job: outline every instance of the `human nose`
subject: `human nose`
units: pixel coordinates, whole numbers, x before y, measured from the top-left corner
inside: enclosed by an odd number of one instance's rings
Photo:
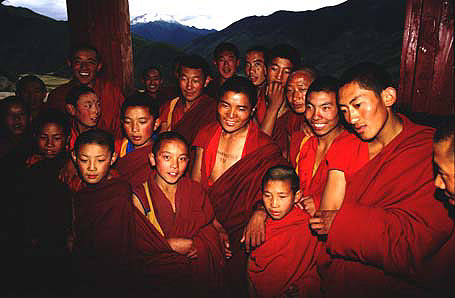
[[[53,140],[51,139],[47,139],[45,145],[47,148],[54,147],[54,145],[55,145]]]
[[[437,175],[434,181],[434,185],[438,188],[444,190],[446,188],[445,185],[445,184],[443,180],[440,175],[441,174],[437,174]]]
[[[96,165],[94,161],[89,161],[89,165],[88,170],[91,171],[95,171],[96,169]]]
[[[191,90],[193,86],[192,85],[191,81],[187,81],[185,85],[185,89],[187,90]]]
[[[132,125],[132,131],[135,132],[139,131],[139,123],[135,122],[133,122]]]
[[[276,208],[280,206],[279,205],[278,198],[274,197],[273,196],[271,203],[272,208]]]
[[[178,164],[177,159],[173,158],[171,158],[170,161],[170,167],[174,169],[177,169],[178,168]]]

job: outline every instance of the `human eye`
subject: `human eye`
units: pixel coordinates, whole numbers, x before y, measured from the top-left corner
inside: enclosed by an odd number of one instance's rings
[[[347,109],[343,107],[340,108],[340,109],[343,114],[346,114],[347,113]]]
[[[82,163],[87,163],[88,161],[88,159],[84,158],[79,158],[79,161]]]

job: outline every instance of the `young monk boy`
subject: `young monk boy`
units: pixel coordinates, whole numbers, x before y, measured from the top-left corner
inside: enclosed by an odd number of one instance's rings
[[[316,297],[309,290],[306,284],[305,276],[315,265],[310,258],[306,258],[304,254],[313,253],[317,242],[306,241],[305,232],[308,228],[308,214],[293,204],[301,199],[302,193],[299,189],[299,179],[292,167],[286,166],[276,166],[269,169],[264,176],[262,182],[262,201],[269,216],[266,221],[266,240],[264,244],[252,252],[248,261],[248,275],[250,282],[250,297],[283,297],[292,292],[297,297]]]
[[[34,75],[28,75],[21,78],[16,84],[16,95],[21,98],[26,102],[29,107],[31,113],[32,119],[38,114],[45,104],[44,100],[46,99],[47,94],[47,90],[45,85],[43,81],[38,77]]]
[[[318,234],[328,234],[325,254],[321,254],[317,265],[322,279],[322,289],[328,297],[421,297],[432,292],[438,280],[447,279],[446,270],[452,264],[455,239],[453,233],[453,223],[442,203],[435,201],[434,192],[432,161],[432,142],[433,132],[431,128],[414,124],[405,117],[394,112],[392,108],[397,99],[397,90],[392,86],[390,76],[381,66],[371,63],[361,63],[347,70],[342,76],[338,96],[338,103],[347,121],[363,141],[367,142],[369,160],[360,170],[353,174],[346,188],[343,204],[341,208],[309,220],[312,227]]]
[[[127,98],[122,105],[121,112],[121,122],[126,138],[116,140],[116,148],[119,158],[115,166],[121,176],[130,182],[134,188],[134,186],[146,180],[150,173],[149,160],[148,155],[151,151],[153,142],[154,131],[158,129],[160,122],[158,115],[158,108],[156,103],[151,101],[146,94],[136,93]]]
[[[218,121],[210,124],[200,131],[193,144],[196,148],[196,159],[192,173],[192,179],[201,182],[203,186],[208,192],[210,200],[215,210],[215,225],[224,238],[232,253],[232,258],[227,261],[230,296],[243,296],[247,294],[246,262],[247,256],[241,246],[243,230],[247,225],[255,205],[261,197],[259,181],[267,169],[275,165],[288,163],[283,158],[278,147],[268,136],[261,132],[258,126],[252,117],[256,106],[256,89],[247,78],[236,77],[226,80],[221,89],[221,95],[217,104],[217,117]]]
[[[133,199],[135,205],[148,219],[172,250],[186,258],[191,267],[192,273],[192,283],[201,296],[209,296],[219,294],[223,289],[223,271],[225,254],[221,240],[218,233],[212,224],[214,217],[214,212],[206,193],[200,184],[184,176],[189,160],[189,146],[184,138],[175,132],[166,132],[159,135],[149,156],[151,164],[155,169],[144,183],[135,188]]]

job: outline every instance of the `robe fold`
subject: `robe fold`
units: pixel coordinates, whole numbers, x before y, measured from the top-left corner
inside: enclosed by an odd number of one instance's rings
[[[285,292],[292,285],[298,288],[299,297],[319,297],[319,279],[315,269],[317,256],[314,253],[317,245],[317,241],[307,241],[308,222],[309,216],[307,213],[296,207],[294,207],[285,217],[280,220],[275,220],[268,218],[266,222],[266,241],[251,253],[248,263],[248,276],[252,283],[258,297],[285,297]]]
[[[261,197],[261,182],[264,174],[272,166],[289,164],[282,156],[278,147],[267,135],[260,131],[258,125],[250,120],[248,133],[241,159],[225,172],[209,187],[208,178],[215,160],[211,156],[216,156],[216,151],[218,147],[220,126],[217,122],[211,123],[200,132],[193,143],[193,146],[204,148],[201,171],[201,184],[206,188],[217,218],[229,235],[230,245],[233,255],[226,263],[232,292],[244,296],[247,292],[246,264],[247,256],[242,247],[240,241],[243,232],[253,212],[253,207]],[[213,140],[216,145],[210,144]]]
[[[151,145],[135,149],[122,157],[118,159],[114,166],[115,169],[119,174],[121,176],[131,184],[133,188],[145,181],[150,175],[152,171],[149,159],[149,155],[152,151],[152,145]]]
[[[141,202],[144,209],[148,211],[152,208],[162,232],[159,243],[163,243],[170,248],[166,240],[168,238],[185,238],[192,239],[197,250],[198,257],[192,260],[185,257],[185,264],[190,264],[192,276],[187,280],[191,280],[199,295],[204,296],[219,294],[223,290],[224,270],[224,251],[221,240],[218,233],[212,223],[214,216],[214,212],[206,193],[200,184],[188,178],[184,177],[179,180],[177,187],[175,202],[175,214],[169,201],[165,195],[154,181],[155,172],[154,171],[147,181],[152,204],[151,208],[145,191],[145,187],[141,185],[135,188],[134,192]]]
[[[121,106],[125,98],[121,90],[114,84],[102,78],[97,78],[94,89],[101,103],[101,115],[97,127],[111,132],[116,138],[120,138],[122,134],[120,122],[120,112]],[[65,112],[66,97],[72,88],[76,87],[77,83],[73,80],[56,88],[49,94],[47,101],[46,106],[50,108],[55,108]]]
[[[305,121],[304,115],[299,115],[289,110],[277,119],[272,133],[272,138],[279,146],[282,152],[288,154],[290,149],[290,139],[293,133],[301,130]]]
[[[433,129],[415,124],[400,115],[403,123],[403,130],[371,160],[348,181],[344,201],[333,222],[328,235],[327,246],[328,256],[321,255],[322,260],[318,265],[323,281],[323,289],[328,297],[423,297],[425,288],[432,288],[436,280],[445,278],[448,267],[453,266],[455,248],[454,244],[453,223],[442,204],[434,198],[432,158],[432,143]]]

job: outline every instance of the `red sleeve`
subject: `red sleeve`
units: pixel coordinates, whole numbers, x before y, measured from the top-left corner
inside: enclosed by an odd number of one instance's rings
[[[217,128],[218,122],[214,122],[210,124],[201,129],[194,139],[192,146],[194,147],[198,147],[205,148],[215,133]]]
[[[299,132],[294,133],[291,135],[290,146],[289,156],[290,162],[295,169],[296,167],[296,158],[300,148],[300,145],[302,141],[305,136],[305,134],[303,131],[299,131]]]
[[[167,122],[168,115],[170,110],[170,106],[171,100],[170,100],[165,103],[165,104],[161,106],[160,111],[159,120],[160,118],[161,123],[166,122]]]

